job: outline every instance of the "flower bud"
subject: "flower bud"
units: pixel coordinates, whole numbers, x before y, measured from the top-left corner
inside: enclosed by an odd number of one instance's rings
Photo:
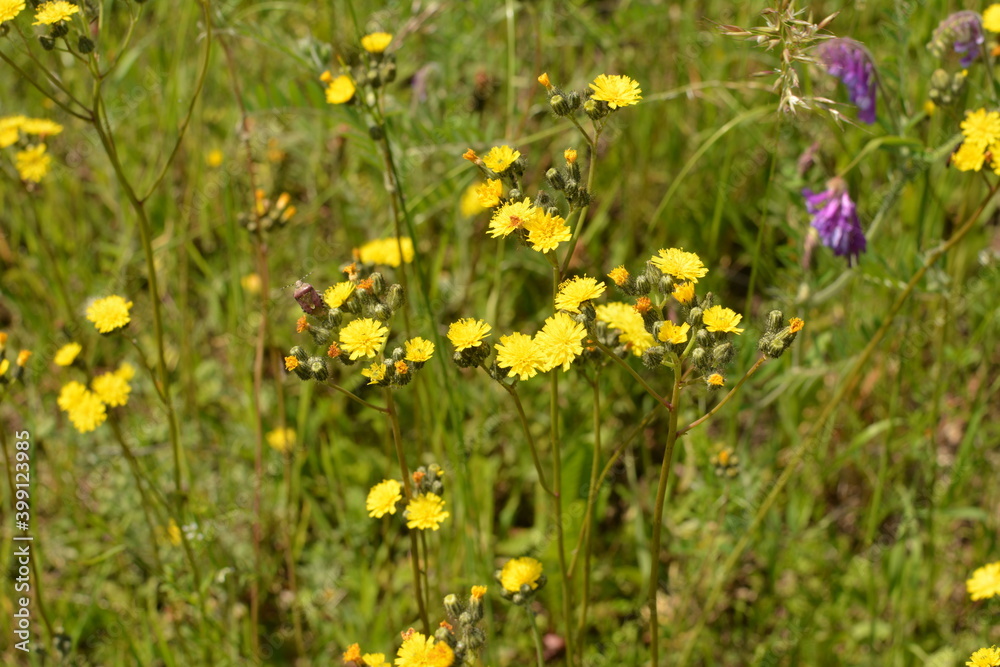
[[[62,37],[68,34],[69,30],[69,25],[65,21],[61,21],[51,25],[50,35],[54,38]]]
[[[370,125],[368,128],[368,133],[371,139],[375,141],[379,141],[383,138],[384,134],[382,127],[378,125]]]
[[[610,112],[610,108],[606,102],[594,100],[592,98],[583,103],[583,107],[584,111],[591,120],[597,121],[607,116]]]
[[[565,179],[559,170],[555,168],[549,168],[545,175],[548,182],[553,189],[557,191],[562,191],[565,187],[566,182]]]
[[[309,358],[306,352],[299,346],[295,346],[290,349],[289,354],[290,356],[294,356],[299,362],[301,364],[305,364]]]
[[[784,320],[782,311],[778,310],[771,310],[766,317],[766,331],[769,333],[773,333],[777,331],[782,327]]]
[[[383,294],[386,286],[384,277],[380,272],[374,272],[369,277],[370,282],[371,280],[372,291],[376,296],[381,297]]]
[[[644,351],[642,355],[642,361],[645,366],[650,369],[654,369],[661,365],[663,360],[665,352],[663,346],[654,346]]]
[[[648,295],[651,289],[651,283],[645,274],[642,274],[635,277],[633,281],[626,283],[625,292],[633,296],[643,296]],[[635,292],[630,292],[627,288],[631,288]]]
[[[461,615],[463,611],[461,603],[456,595],[450,594],[444,598],[444,607],[450,618],[457,618]]]
[[[549,103],[552,110],[557,116],[566,116],[573,112],[568,100],[562,95],[558,94],[554,94],[549,97]]]
[[[55,45],[55,41],[52,37],[43,35],[39,37],[39,41],[43,49],[48,51],[53,50]]]
[[[391,284],[388,289],[383,302],[394,312],[400,309],[405,303],[405,293],[403,287],[399,284]]]
[[[687,319],[687,323],[693,327],[700,327],[702,323],[703,310],[699,307],[694,307],[689,311]]]
[[[707,368],[710,364],[710,360],[705,349],[701,347],[697,347],[692,350],[690,359],[695,366],[699,368]]]
[[[516,188],[511,188],[508,193],[508,199],[512,201],[518,201],[522,199],[522,194],[520,189]]]
[[[446,643],[450,646],[454,641],[452,634],[447,627],[440,627],[435,631],[434,636],[437,641]]]
[[[735,348],[732,343],[726,341],[715,346],[712,353],[713,361],[716,366],[724,366],[731,362],[736,353]]]
[[[95,44],[92,40],[85,36],[81,35],[78,40],[78,51],[82,54],[87,54],[91,53],[94,49]]]
[[[391,318],[393,314],[393,310],[385,304],[380,303],[371,308],[371,315],[376,319],[383,322],[388,322]]]
[[[395,58],[395,56],[392,56],[384,61],[379,68],[379,76],[384,83],[391,83],[396,79],[397,69]]]
[[[340,327],[343,319],[343,312],[338,308],[333,308],[328,312],[325,325],[331,329],[336,329]]]

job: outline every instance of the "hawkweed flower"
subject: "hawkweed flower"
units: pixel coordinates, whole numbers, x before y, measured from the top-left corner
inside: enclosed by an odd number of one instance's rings
[[[64,367],[72,365],[79,354],[82,350],[82,346],[78,343],[74,342],[70,342],[62,346],[54,355],[53,361],[56,365]]]
[[[355,288],[355,284],[349,281],[343,281],[326,289],[323,294],[323,300],[329,308],[333,309],[340,308],[345,304],[354,292]]]
[[[391,667],[389,663],[385,659],[385,655],[381,653],[367,653],[362,656],[363,664],[367,667]]]
[[[113,295],[95,301],[86,309],[86,318],[93,323],[100,334],[107,334],[123,328],[131,322],[130,312],[133,302],[127,301],[121,296]]]
[[[660,325],[657,337],[661,342],[670,343],[676,345],[680,345],[685,344],[688,340],[688,332],[691,326],[686,322],[679,326],[671,321],[667,320]]]
[[[320,78],[327,84],[325,95],[327,103],[335,105],[344,104],[351,101],[354,97],[356,90],[356,86],[352,78],[349,75],[343,74],[334,78],[330,77],[328,81],[324,76]]]
[[[876,72],[871,56],[865,47],[852,39],[838,38],[823,42],[818,49],[818,54],[828,73],[841,80],[847,89],[851,102],[857,106],[859,120],[872,125],[876,119]]]
[[[432,493],[421,494],[410,500],[404,512],[404,516],[407,520],[407,528],[414,529],[437,531],[443,521],[449,517],[450,513],[444,510],[445,501],[436,494]]]
[[[366,508],[371,518],[380,518],[387,514],[395,514],[397,507],[397,503],[402,500],[401,485],[397,480],[385,480],[372,487],[367,497],[366,504]]]
[[[965,664],[972,667],[1000,667],[1000,651],[995,646],[988,648],[983,648],[979,649],[973,653]]]
[[[126,364],[116,371],[102,374],[94,378],[91,384],[91,388],[98,398],[109,407],[119,407],[127,404],[131,388],[129,381],[134,371],[131,366]]]
[[[967,67],[980,56],[985,38],[983,32],[983,23],[982,18],[976,11],[966,10],[954,13],[943,20],[934,31],[932,38],[927,46],[933,55],[941,59],[950,47],[956,54],[963,54],[960,63],[961,67]]]
[[[273,449],[281,453],[286,453],[291,451],[295,445],[296,437],[296,432],[294,429],[285,427],[272,430],[266,434],[266,440],[268,445]]]
[[[46,144],[38,144],[17,152],[15,156],[15,166],[22,180],[29,182],[38,183],[43,179],[48,172],[51,164],[51,158],[47,153]]]
[[[501,586],[501,595],[515,604],[524,604],[529,602],[534,593],[546,585],[546,579],[541,562],[531,557],[521,557],[508,560],[501,569],[496,571],[494,576]]]
[[[483,339],[487,337],[492,329],[490,325],[483,321],[472,318],[465,318],[451,324],[447,336],[452,343],[456,350],[460,352],[468,348],[477,347],[481,345]]]
[[[412,240],[408,237],[390,237],[388,238],[375,240],[367,243],[355,250],[355,257],[364,264],[390,266],[395,268],[400,266],[404,262],[408,264],[414,260],[414,248]]]
[[[63,387],[57,400],[60,409],[68,413],[69,418],[74,427],[81,433],[91,432],[106,421],[107,415],[105,405],[97,395],[78,382],[72,381]]]
[[[395,662],[396,667],[450,667],[453,663],[455,658],[453,649],[444,641],[438,641],[434,638],[412,630],[403,633],[404,641],[398,650]]]
[[[478,192],[481,185],[472,184],[465,190],[460,199],[459,206],[459,210],[462,216],[466,218],[472,218],[487,209],[481,203],[480,196]]]
[[[392,34],[384,32],[376,32],[366,35],[361,38],[361,45],[363,49],[372,54],[380,54],[384,52],[391,42],[393,38]]]
[[[524,224],[527,231],[527,241],[532,249],[543,254],[556,249],[562,243],[572,239],[572,230],[562,217],[553,213],[549,210],[536,209],[536,215]]]
[[[982,12],[982,24],[984,29],[990,32],[996,33],[1000,33],[1000,4],[992,4]]]
[[[385,382],[387,372],[385,364],[379,361],[375,361],[360,372],[365,377],[369,378],[369,385],[379,385]]]
[[[542,371],[548,371],[561,366],[563,371],[568,371],[571,364],[583,351],[582,341],[586,336],[586,331],[582,323],[574,321],[571,316],[563,312],[559,312],[554,316],[547,318],[544,325],[535,338],[543,357]]]
[[[528,228],[540,212],[527,197],[522,201],[508,202],[496,210],[489,225],[489,235],[494,238],[505,237],[515,231]]]
[[[494,147],[481,159],[486,167],[498,175],[503,175],[520,158],[521,153],[506,145]]]
[[[670,295],[682,305],[689,305],[694,301],[695,295],[695,289],[693,283],[689,282],[683,282],[676,285]]]
[[[596,321],[606,323],[609,328],[619,331],[618,343],[635,356],[640,356],[649,349],[656,345],[656,341],[646,327],[642,317],[631,304],[620,302],[611,302],[595,306]]]
[[[702,320],[707,331],[711,332],[732,333],[739,334],[743,333],[744,329],[736,328],[743,316],[730,309],[719,306],[713,306],[703,311]]]
[[[26,4],[24,0],[0,0],[0,23],[12,20],[22,11],[25,9]]]
[[[508,369],[508,375],[517,376],[519,380],[526,380],[535,376],[544,367],[544,356],[537,342],[533,337],[518,332],[507,335],[501,336],[499,344],[495,345],[497,353],[497,367]]]
[[[1000,162],[998,154],[1000,150],[1000,112],[983,109],[967,112],[966,117],[961,124],[963,143],[952,156],[951,162],[959,171],[980,171],[985,163],[988,155],[991,159],[991,166],[996,173],[1000,174]]]
[[[73,15],[79,12],[80,8],[75,4],[62,0],[53,0],[39,5],[36,10],[35,21],[32,25],[50,25],[62,22],[67,20]]]
[[[340,347],[349,353],[352,361],[362,357],[374,357],[376,353],[385,344],[389,331],[379,322],[369,318],[359,318],[351,322],[340,331]]]
[[[419,336],[404,342],[405,352],[405,360],[418,364],[422,364],[429,360],[433,355],[435,348],[433,342],[424,339]]]
[[[828,184],[827,190],[817,193],[805,188],[802,193],[806,200],[807,210],[813,217],[811,224],[818,233],[824,245],[833,249],[835,255],[848,257],[848,266],[866,250],[866,239],[858,219],[856,208],[847,191],[846,184],[840,179],[832,179]]]
[[[475,188],[475,192],[478,204],[483,208],[492,208],[499,205],[503,195],[503,185],[501,181],[497,179],[490,179]]]
[[[24,116],[17,115],[15,116],[9,116],[0,118],[0,148],[6,148],[18,142],[20,138],[20,128],[25,120]]]
[[[651,258],[651,263],[663,273],[679,280],[697,283],[698,279],[707,275],[708,271],[697,254],[684,251],[680,248],[672,248],[668,249],[660,249],[657,255]]]
[[[555,299],[555,309],[573,313],[580,313],[580,305],[585,302],[594,300],[603,294],[606,288],[605,284],[587,276],[577,276],[562,282],[559,286]]]
[[[972,601],[986,599],[1000,595],[1000,560],[986,565],[977,569],[973,572],[972,577],[966,581],[966,586]]]
[[[637,104],[642,98],[640,84],[627,76],[621,75],[611,75],[601,74],[588,86],[593,90],[591,98],[595,100],[605,102],[612,110]]]

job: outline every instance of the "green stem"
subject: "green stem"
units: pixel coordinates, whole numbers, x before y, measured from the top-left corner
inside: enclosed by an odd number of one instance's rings
[[[513,400],[517,409],[520,422],[524,433],[529,445],[536,472],[539,479],[539,483],[543,490],[551,496],[555,497],[556,494],[550,489],[546,483],[543,470],[535,441],[530,431],[530,428],[520,399],[515,387],[501,383]]]
[[[589,204],[578,209],[578,216],[560,272],[560,277],[566,274],[568,268],[584,226],[589,208]],[[592,193],[592,189],[596,171],[597,155],[597,145],[603,125],[595,126],[595,132],[592,140],[577,122],[577,126],[587,139],[590,153],[586,189],[588,194]]]
[[[544,667],[544,657],[543,646],[540,634],[537,627],[536,616],[534,612],[530,609],[528,605],[524,605],[525,612],[528,616],[535,647],[537,667]]]
[[[657,393],[633,368],[610,349],[599,341],[593,340],[594,344],[600,349],[616,363],[623,368],[659,403],[667,407],[668,409],[673,410],[673,405]]]
[[[680,368],[674,368],[673,375],[672,403],[674,407],[669,416],[667,439],[658,485],[654,511],[652,538],[650,545],[650,571],[647,594],[647,601],[650,617],[650,643],[651,665],[655,667],[659,666],[659,641],[657,599],[659,584],[660,550],[662,532],[663,514],[669,477],[672,465],[672,457],[678,434],[678,406],[680,395]]]
[[[327,385],[341,393],[342,393],[361,405],[384,414],[388,414],[388,410],[366,401],[345,388],[332,382]]]
[[[736,393],[742,386],[763,364],[768,358],[762,356],[758,360],[744,375],[723,399],[707,413],[687,426],[678,431],[678,436],[681,436],[706,421],[720,410]]]
[[[591,559],[593,548],[593,513],[598,487],[598,479],[600,468],[601,442],[601,417],[599,375],[597,373],[591,382],[593,410],[593,429],[594,445],[585,520],[581,533],[585,533],[585,547],[582,594],[580,618],[578,626],[578,636],[579,644],[578,649],[581,665],[583,661],[590,589]]]

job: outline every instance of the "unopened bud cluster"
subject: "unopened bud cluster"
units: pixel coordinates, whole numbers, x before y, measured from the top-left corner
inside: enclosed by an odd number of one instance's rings
[[[960,100],[965,89],[967,80],[968,72],[964,70],[951,74],[942,69],[937,69],[931,74],[929,96],[935,104],[942,106],[949,106]]]
[[[454,665],[475,665],[478,661],[478,657],[486,643],[486,633],[480,625],[485,615],[484,598],[487,590],[485,586],[473,586],[470,594],[464,601],[454,594],[450,594],[444,598],[444,606],[450,620],[441,623],[434,636],[436,640],[447,643],[454,652]]]
[[[769,358],[778,358],[789,348],[804,325],[803,319],[795,318],[790,318],[789,323],[785,325],[782,312],[778,310],[771,310],[766,319],[766,328],[758,343],[758,350]]]
[[[254,209],[253,213],[241,215],[241,221],[249,232],[267,232],[273,229],[283,227],[296,214],[297,210],[295,206],[290,204],[291,198],[287,192],[281,193],[274,202],[267,198],[263,190],[257,188],[255,192]]]

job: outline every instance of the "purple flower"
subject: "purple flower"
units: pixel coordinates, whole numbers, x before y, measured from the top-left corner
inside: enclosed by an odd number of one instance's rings
[[[934,31],[932,38],[928,45],[929,50],[938,58],[943,57],[948,48],[952,47],[955,52],[963,55],[960,61],[961,67],[967,67],[981,55],[984,38],[981,15],[974,11],[966,10],[954,13],[943,20]]]
[[[815,193],[808,189],[802,191],[808,211],[813,217],[811,225],[817,230],[824,245],[833,249],[835,255],[847,257],[849,267],[866,248],[866,240],[857,216],[856,207],[847,192],[846,185],[839,179],[834,179],[829,182],[826,191]]]
[[[838,38],[823,42],[818,49],[818,53],[829,74],[840,79],[847,88],[851,102],[857,106],[859,120],[872,125],[876,119],[876,76],[874,64],[868,51],[859,43],[850,39]]]

